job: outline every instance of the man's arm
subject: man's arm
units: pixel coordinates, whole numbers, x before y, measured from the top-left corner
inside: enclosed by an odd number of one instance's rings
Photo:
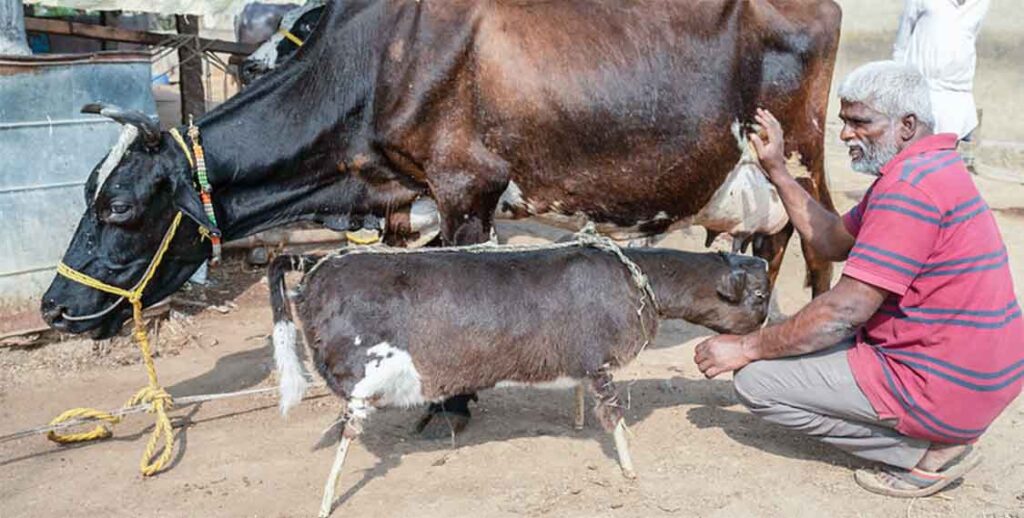
[[[916,0],[905,0],[905,6],[900,18],[893,48],[893,60],[900,63],[906,63],[906,54],[910,39],[918,17],[920,13],[917,4]]]
[[[791,221],[803,240],[817,253],[828,260],[837,261],[845,260],[853,246],[855,239],[846,229],[840,217],[819,204],[788,172],[784,152],[784,135],[780,124],[768,110],[758,109],[755,119],[765,128],[768,138],[766,142],[756,135],[750,135],[763,167],[767,173],[771,182],[776,186]]]
[[[744,336],[720,335],[710,338],[696,347],[694,359],[702,373],[708,378],[712,378],[724,372],[737,370],[753,361],[801,355],[828,348],[849,337],[875,314],[887,295],[886,291],[844,275],[836,286],[824,294],[814,299],[798,313],[786,321]]]

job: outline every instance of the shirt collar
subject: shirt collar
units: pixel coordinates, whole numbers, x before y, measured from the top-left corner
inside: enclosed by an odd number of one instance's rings
[[[947,150],[956,150],[958,138],[955,133],[940,133],[921,138],[900,152],[891,160],[882,167],[881,174],[884,175],[896,168],[902,163],[908,159],[914,156],[937,152]]]

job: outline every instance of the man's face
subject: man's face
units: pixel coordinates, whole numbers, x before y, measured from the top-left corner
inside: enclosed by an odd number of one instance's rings
[[[896,126],[890,118],[863,103],[841,100],[840,117],[844,124],[839,138],[848,146],[851,162],[851,167],[855,171],[876,176],[880,175],[882,166],[891,160],[899,153],[900,149]]]

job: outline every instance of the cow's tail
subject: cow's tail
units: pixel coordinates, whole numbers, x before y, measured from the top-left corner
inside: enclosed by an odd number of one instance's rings
[[[280,398],[279,405],[282,415],[286,415],[288,410],[302,400],[308,383],[307,379],[308,375],[303,365],[298,349],[298,338],[291,307],[288,298],[285,276],[288,272],[297,271],[305,272],[318,262],[321,257],[309,255],[280,255],[273,260],[268,269],[268,281],[274,326],[272,338],[274,350],[274,357],[278,373]]]

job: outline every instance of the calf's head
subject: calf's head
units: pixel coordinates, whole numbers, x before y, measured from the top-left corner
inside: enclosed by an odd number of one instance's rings
[[[182,222],[142,299],[144,306],[159,301],[181,286],[208,256],[210,245],[199,236],[198,227],[202,225],[213,232],[193,183],[191,168],[184,152],[169,134],[161,133],[156,122],[140,112],[128,112],[111,106],[87,105],[82,112],[106,115],[123,124],[122,133],[117,144],[89,176],[85,190],[86,208],[62,261],[65,265],[94,279],[115,287],[131,289],[141,280],[177,213],[183,213]],[[58,275],[44,295],[41,307],[43,317],[54,329],[75,333],[92,332],[95,338],[112,336],[131,315],[131,305],[118,297]]]
[[[675,251],[665,251],[672,256],[670,261],[660,260],[649,273],[660,307],[661,316],[665,318],[680,318],[722,333],[747,333],[761,326],[767,315],[771,289],[766,263],[763,259],[732,254],[716,253],[695,254]]]

